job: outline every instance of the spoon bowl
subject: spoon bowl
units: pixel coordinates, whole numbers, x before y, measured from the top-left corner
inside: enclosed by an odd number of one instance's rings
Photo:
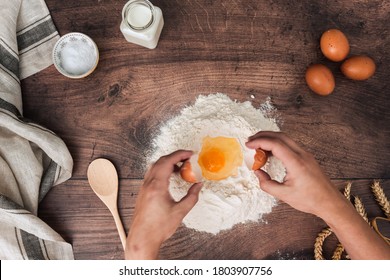
[[[107,159],[99,158],[91,162],[88,168],[87,174],[89,183],[93,191],[99,196],[108,196],[114,193],[118,194],[117,193],[118,189],[118,178],[116,170],[113,164]]]
[[[118,181],[118,176],[115,168],[113,164],[107,159],[100,158],[96,159],[90,163],[87,173],[88,181],[92,189],[95,193],[103,202],[107,206],[111,213],[114,218],[115,223],[120,237],[123,248],[125,249],[126,239],[126,235],[121,221],[119,215],[117,207]]]

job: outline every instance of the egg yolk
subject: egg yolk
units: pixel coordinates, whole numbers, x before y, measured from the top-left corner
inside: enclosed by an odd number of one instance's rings
[[[223,152],[218,149],[212,149],[206,152],[205,152],[201,160],[203,165],[205,169],[211,172],[217,172],[221,170],[225,164],[225,157],[223,153]]]
[[[237,168],[242,165],[243,160],[243,156],[240,144],[235,138],[219,137],[211,138],[213,137],[205,137],[202,144],[202,148],[199,154],[198,163],[202,171],[202,176],[209,180],[220,180],[228,178],[226,177],[237,175]]]

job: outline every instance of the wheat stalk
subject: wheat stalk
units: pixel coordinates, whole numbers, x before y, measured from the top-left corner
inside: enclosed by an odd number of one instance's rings
[[[350,182],[348,182],[344,190],[344,195],[349,201],[351,196],[351,191],[352,183]]]
[[[342,244],[340,243],[339,243],[336,248],[333,254],[332,259],[333,260],[341,260],[342,254],[344,252],[344,248]]]
[[[369,223],[368,216],[367,218],[367,213],[363,204],[360,198],[356,196],[354,200],[355,208],[357,211],[367,223]]]
[[[376,201],[377,201],[387,217],[388,218],[390,218],[390,203],[378,181],[374,181],[374,183],[371,187],[372,190],[374,194]]]
[[[375,181],[371,188],[375,196],[376,201],[378,202],[387,217],[390,218],[390,203],[378,181]],[[314,248],[314,255],[316,260],[324,260],[323,253],[323,246],[325,239],[329,237],[333,233],[330,228],[324,228],[318,235],[315,241]],[[361,199],[358,197],[354,197],[354,205],[356,210],[367,223],[370,224],[368,218],[367,213]],[[343,244],[339,243],[336,248],[332,256],[332,260],[340,260],[344,251]],[[349,200],[351,200],[351,191],[352,183],[348,182],[344,190],[344,196]],[[348,255],[346,255],[346,259],[350,259]]]
[[[323,246],[325,239],[331,235],[332,234],[332,230],[329,228],[325,228],[319,233],[315,241],[314,248],[314,255],[316,260],[324,260],[323,253]]]

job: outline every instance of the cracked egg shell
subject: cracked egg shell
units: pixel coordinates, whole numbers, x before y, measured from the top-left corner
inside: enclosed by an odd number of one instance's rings
[[[194,154],[189,160],[184,161],[180,169],[180,175],[183,179],[184,180],[190,183],[194,183],[201,182],[202,180],[202,173],[200,168],[197,162],[198,158],[198,154]]]
[[[245,152],[245,162],[248,169],[253,170],[257,170],[263,167],[266,163],[268,159],[268,155],[267,152],[261,149],[260,148],[255,150],[253,149],[247,149],[246,147]]]

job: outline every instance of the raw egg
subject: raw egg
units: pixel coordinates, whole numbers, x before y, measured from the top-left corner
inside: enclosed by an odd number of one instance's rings
[[[264,150],[260,149],[253,150],[253,149],[244,148],[244,154],[238,139],[220,136],[218,137],[208,137],[208,136],[203,139],[201,150],[199,154],[194,154],[190,159],[185,161],[180,168],[180,176],[187,182],[192,183],[201,182],[203,178],[210,180],[222,180],[232,176],[236,176],[238,172],[238,167],[243,166],[244,158],[245,155],[245,165],[251,170],[257,170],[264,166],[268,159],[268,155]]]
[[[345,61],[343,63],[341,66],[341,72],[347,77],[353,80],[365,80],[369,78],[374,75],[376,68],[375,62],[369,57],[367,56],[354,56],[349,58]]]
[[[220,180],[228,178],[229,176],[233,176],[237,175],[237,168],[242,165],[243,161],[243,156],[240,144],[235,138],[222,137],[222,136],[213,138],[208,136],[203,139],[202,147],[198,157],[198,163],[201,169],[203,177],[209,180]]]
[[[213,138],[208,136],[203,139],[201,150],[199,154],[195,154],[188,160],[183,163],[180,169],[180,174],[183,179],[190,183],[202,182],[202,178],[209,180],[220,180],[228,178],[228,177],[237,175],[237,168],[243,164],[243,156],[240,144],[237,139],[233,138],[223,137],[222,136]]]
[[[348,40],[344,33],[337,29],[332,29],[325,31],[322,35],[320,40],[320,44],[321,50],[325,57],[326,57],[330,60],[337,62],[344,60],[347,56],[350,50],[350,48]]]
[[[315,64],[308,67],[306,71],[305,79],[307,84],[311,90],[319,95],[323,96],[328,95],[332,93],[335,87],[335,80],[331,70],[327,67],[321,64]]]

